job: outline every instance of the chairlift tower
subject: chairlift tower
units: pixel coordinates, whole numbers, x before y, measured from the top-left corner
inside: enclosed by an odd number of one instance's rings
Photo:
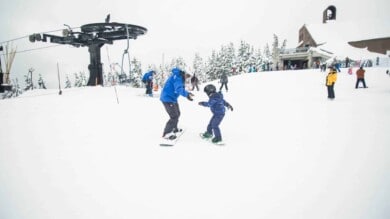
[[[69,28],[63,30],[63,36],[58,36],[47,34],[33,34],[29,36],[30,42],[40,41],[53,43],[62,44],[68,44],[77,47],[87,47],[90,54],[90,63],[88,67],[90,74],[87,86],[103,85],[103,73],[101,59],[101,47],[105,44],[113,44],[114,40],[132,39],[136,40],[138,36],[146,34],[147,30],[146,28],[136,25],[112,22],[110,24],[106,18],[106,23],[96,23],[86,24],[80,27],[80,32],[74,32],[70,27],[66,25]]]

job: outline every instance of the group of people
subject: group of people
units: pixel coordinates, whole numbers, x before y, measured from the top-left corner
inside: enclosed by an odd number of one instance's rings
[[[194,94],[186,90],[186,81],[191,81],[192,87],[189,89],[192,91],[196,88],[199,92],[199,81],[197,77],[179,68],[173,68],[170,76],[166,81],[161,93],[160,99],[169,117],[169,119],[164,127],[162,137],[167,140],[175,140],[177,137],[183,130],[178,128],[178,124],[180,116],[180,109],[178,101],[179,96],[186,97],[189,101],[193,101]],[[225,100],[222,92],[223,86],[228,92],[228,78],[226,74],[223,74],[220,80],[221,85],[218,92],[216,87],[212,84],[206,85],[203,90],[209,98],[208,101],[201,101],[198,103],[200,106],[209,107],[212,113],[212,116],[206,128],[206,130],[202,135],[203,138],[210,139],[214,143],[222,142],[222,136],[219,126],[225,115],[226,108],[233,111],[233,107]],[[330,66],[328,75],[326,77],[326,83],[328,95],[328,98],[332,100],[335,98],[334,86],[337,80],[337,75],[338,69],[334,66]],[[153,83],[153,78],[156,72],[152,70],[144,74],[142,81],[145,83],[147,95],[152,95]],[[358,89],[361,82],[364,88],[367,88],[364,77],[365,71],[362,66],[356,71],[357,79],[355,88]]]
[[[332,66],[330,66],[328,75],[326,77],[326,83],[328,95],[328,99],[333,100],[335,97],[334,86],[337,80],[337,71],[336,67]],[[360,84],[361,83],[362,83],[364,88],[367,88],[365,80],[365,71],[363,67],[360,67],[356,72],[357,80],[355,85],[355,89],[358,89]]]
[[[173,68],[170,76],[166,81],[160,95],[160,99],[169,117],[169,119],[164,128],[162,136],[165,140],[175,140],[179,134],[184,130],[178,128],[178,124],[180,116],[180,109],[178,101],[179,96],[183,96],[190,101],[193,101],[194,94],[186,90],[185,84],[187,80],[191,81],[192,86],[191,90],[197,89],[199,92],[199,87],[198,85],[199,81],[197,77],[179,68]],[[208,101],[201,101],[198,103],[200,106],[209,107],[213,115],[210,120],[202,137],[206,139],[211,139],[212,142],[217,144],[223,141],[219,126],[225,115],[226,108],[232,111],[233,107],[225,100],[221,91],[224,85],[227,92],[227,77],[225,74],[221,79],[221,85],[219,93],[213,84],[209,84],[204,87],[204,91],[209,98]],[[146,73],[145,73],[142,80],[146,86],[146,94],[148,95],[152,94],[152,85],[155,72],[152,70]]]

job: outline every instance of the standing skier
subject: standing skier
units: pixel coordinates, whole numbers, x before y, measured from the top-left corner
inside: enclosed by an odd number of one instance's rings
[[[199,81],[200,80],[196,77],[195,72],[191,78],[191,82],[192,88],[191,87],[192,92],[196,87],[197,91],[199,91],[199,85],[198,87]]]
[[[156,74],[155,71],[151,70],[149,71],[143,75],[142,80],[142,81],[146,86],[146,95],[153,96],[152,90],[153,88],[153,76]]]
[[[216,92],[216,88],[214,85],[210,84],[206,86],[205,85],[204,91],[207,95],[209,97],[209,101],[207,102],[203,101],[198,104],[206,107],[210,107],[210,109],[213,114],[213,115],[207,127],[207,128],[206,132],[202,134],[202,137],[206,139],[212,138],[214,133],[214,139],[213,137],[212,142],[217,144],[222,142],[222,138],[221,133],[219,126],[223,119],[225,115],[225,108],[226,106],[229,110],[233,111],[233,107],[226,101],[224,100],[223,95],[221,92]]]
[[[335,68],[334,67],[330,67],[329,70],[330,70],[326,78],[326,83],[328,94],[328,98],[331,100],[333,100],[335,97],[334,89],[334,85],[337,79],[337,72]]]
[[[364,78],[365,72],[366,71],[362,68],[364,67],[360,67],[356,72],[357,77],[356,86],[355,84],[355,89],[358,89],[359,87],[359,83],[362,82],[363,84],[364,88],[367,88],[365,81],[365,76]]]
[[[193,94],[185,90],[185,80],[191,77],[191,75],[182,70],[178,68],[173,68],[171,76],[167,80],[161,93],[160,99],[164,106],[166,111],[170,118],[166,124],[163,133],[163,138],[168,140],[172,140],[176,139],[176,133],[183,131],[177,127],[180,115],[180,111],[178,101],[179,94],[180,95],[187,98],[188,100],[192,101]]]
[[[227,87],[228,79],[228,75],[227,77],[226,73],[223,73],[220,80],[221,85],[219,91],[222,91],[223,86],[225,86],[226,93],[228,90],[228,85]]]

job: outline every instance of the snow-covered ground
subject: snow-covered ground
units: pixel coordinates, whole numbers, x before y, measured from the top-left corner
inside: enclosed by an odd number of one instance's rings
[[[363,218],[388,219],[390,214],[390,78],[383,68],[367,68],[366,79],[369,89],[355,89],[355,75],[348,75],[345,69],[340,73],[335,88],[336,98],[333,102],[326,99],[325,73],[313,70],[253,73],[230,77],[229,92],[223,94],[234,107],[234,112],[228,111],[221,126],[225,146],[215,146],[199,138],[198,133],[203,132],[211,115],[209,109],[200,106],[196,103],[207,99],[203,92],[195,92],[194,103],[180,97],[181,117],[179,125],[187,130],[174,147],[159,147],[158,143],[168,117],[158,98],[143,97],[144,90],[117,86],[119,105],[116,99],[114,87],[92,87],[64,90],[60,97],[57,90],[33,90],[18,98],[0,101],[0,218],[9,219],[85,219],[128,218],[147,219],[264,218],[317,218],[350,219]]]

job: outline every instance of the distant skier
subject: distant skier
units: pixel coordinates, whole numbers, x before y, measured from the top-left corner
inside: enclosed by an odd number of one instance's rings
[[[223,73],[220,80],[221,85],[219,89],[219,91],[222,91],[222,88],[225,86],[226,93],[228,90],[228,85],[227,87],[228,81],[228,77],[226,73]]]
[[[192,88],[191,87],[192,92],[196,87],[197,91],[199,91],[199,85],[198,87],[199,83],[199,79],[196,77],[195,72],[191,78],[191,82]]]
[[[329,72],[326,78],[326,84],[328,93],[328,97],[331,101],[332,100],[335,98],[334,85],[337,79],[337,72],[335,68],[334,67],[330,67],[329,70]]]
[[[212,138],[214,133],[214,139],[213,137],[212,142],[217,144],[221,142],[222,142],[222,138],[221,133],[219,126],[225,115],[225,108],[226,106],[229,110],[233,111],[233,107],[226,101],[224,100],[223,95],[221,92],[216,92],[216,88],[214,85],[210,84],[204,87],[204,91],[207,95],[209,98],[208,102],[203,101],[198,104],[206,107],[210,107],[211,111],[213,115],[207,127],[207,128],[206,132],[202,134],[202,137],[207,139]]]
[[[366,71],[362,68],[364,67],[360,67],[356,72],[357,77],[356,86],[355,84],[355,89],[358,89],[359,87],[359,83],[362,82],[363,84],[364,88],[367,88],[365,81],[365,76],[364,78],[365,72]]]
[[[154,72],[156,71],[151,70],[149,71],[143,75],[142,80],[143,84],[144,83],[146,87],[146,95],[153,96],[153,90],[152,92],[153,86],[153,78],[156,73]]]
[[[163,133],[163,138],[168,140],[172,140],[176,139],[176,133],[183,131],[178,128],[178,123],[180,115],[180,111],[178,102],[178,98],[180,95],[187,98],[188,100],[192,101],[193,94],[185,90],[185,80],[191,77],[191,75],[182,70],[178,68],[173,68],[171,76],[167,80],[160,95],[160,99],[164,106],[166,111],[170,118],[166,124]]]

